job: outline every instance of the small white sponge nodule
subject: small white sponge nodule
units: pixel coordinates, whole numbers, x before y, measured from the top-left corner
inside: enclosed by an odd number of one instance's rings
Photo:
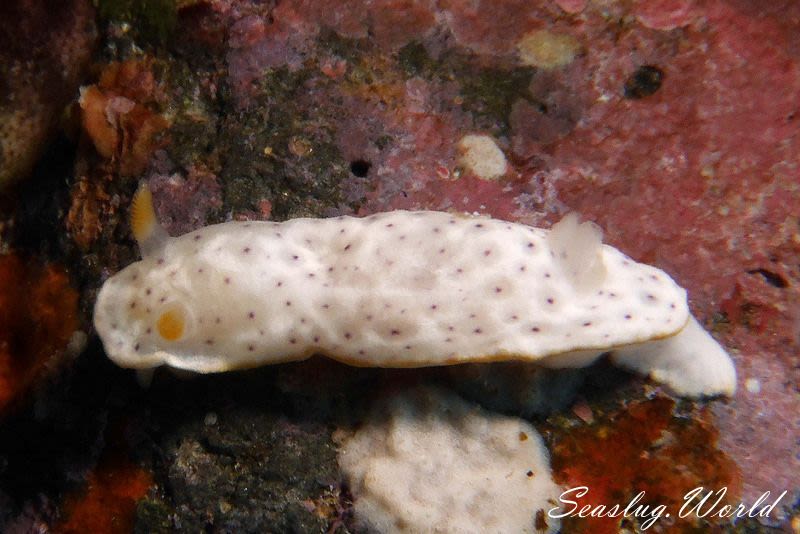
[[[560,489],[552,480],[547,452],[540,436],[530,424],[520,419],[488,413],[450,393],[431,388],[420,388],[393,396],[376,409],[368,422],[342,445],[338,461],[349,482],[355,499],[354,506],[357,521],[370,529],[383,533],[519,533],[556,532],[559,523],[547,515],[547,511],[554,508]]]
[[[499,178],[505,174],[507,170],[507,161],[503,152],[497,145],[493,138],[487,135],[473,135],[465,135],[459,142],[459,148],[462,152],[461,161],[464,165],[478,177],[485,180],[494,180]]]

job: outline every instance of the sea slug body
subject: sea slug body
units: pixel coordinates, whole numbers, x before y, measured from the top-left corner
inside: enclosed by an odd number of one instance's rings
[[[301,359],[320,353],[356,366],[415,367],[481,361],[528,360],[556,367],[585,366],[609,350],[619,364],[649,375],[686,395],[733,394],[736,372],[726,352],[689,314],[685,292],[663,270],[637,263],[601,241],[600,229],[569,214],[549,231],[498,220],[436,212],[393,211],[360,218],[298,219],[282,222],[232,222],[206,227],[179,237],[168,237],[155,218],[149,191],[143,185],[133,201],[132,226],[144,258],[106,280],[97,299],[94,322],[109,357],[123,367],[145,369],[163,365],[202,373],[217,372]]]

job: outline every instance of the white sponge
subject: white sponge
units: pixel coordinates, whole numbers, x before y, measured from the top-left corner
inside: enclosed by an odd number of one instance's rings
[[[520,419],[488,413],[450,393],[430,388],[421,388],[393,396],[376,410],[367,423],[342,445],[339,462],[351,486],[357,520],[369,529],[384,533],[516,533],[555,532],[559,523],[548,516],[561,490],[552,480],[547,452],[540,436],[530,424]]]

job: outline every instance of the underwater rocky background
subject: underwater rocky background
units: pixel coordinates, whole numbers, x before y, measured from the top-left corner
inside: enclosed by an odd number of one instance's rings
[[[524,414],[544,436],[558,484],[593,488],[588,504],[627,502],[642,490],[654,504],[680,505],[687,490],[728,487],[727,502],[754,502],[763,492],[787,493],[771,517],[730,522],[712,518],[663,519],[650,532],[799,532],[800,523],[800,4],[792,0],[274,0],[268,1],[72,0],[55,7],[41,0],[15,0],[0,7],[0,498],[0,532],[357,532],[350,493],[336,463],[338,430],[355,427],[384,392],[421,383],[444,384],[487,408],[512,414],[518,398],[535,396],[535,408]],[[127,220],[129,201],[140,180],[149,181],[158,214],[173,235],[225,220],[282,220],[302,216],[362,215],[398,208],[471,212],[546,227],[571,210],[602,227],[607,242],[637,260],[662,268],[688,291],[693,314],[732,353],[740,380],[735,398],[689,402],[650,382],[599,363],[589,370],[524,377],[537,388],[488,392],[466,369],[362,370],[319,359],[223,375],[181,378],[159,371],[148,390],[107,360],[91,325],[92,304],[104,279],[138,258]],[[564,532],[638,531],[636,519],[574,518],[561,525]],[[494,168],[471,167],[463,139],[469,134],[493,142]]]

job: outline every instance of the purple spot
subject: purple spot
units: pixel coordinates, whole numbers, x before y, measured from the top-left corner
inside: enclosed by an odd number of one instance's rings
[[[554,299],[552,298],[547,298],[547,303],[552,305],[553,303],[554,305]]]
[[[395,336],[400,334],[400,331],[396,329],[392,329],[390,333],[391,333],[392,336]]]
[[[242,252],[246,254],[250,252],[251,250],[251,248],[250,247],[247,247],[243,248]]]
[[[288,301],[288,299],[285,303],[285,304],[287,307],[291,306],[291,301]]]
[[[490,255],[491,254],[491,250],[490,249],[486,249],[485,251],[484,249],[483,255],[486,257]]]
[[[254,319],[255,315],[256,314],[252,311],[251,310],[248,314],[248,318],[250,319]]]
[[[535,326],[531,328],[531,332],[537,333],[540,332],[540,328],[536,326]]]
[[[231,281],[229,277],[225,277],[224,280],[225,284],[230,284]]]

